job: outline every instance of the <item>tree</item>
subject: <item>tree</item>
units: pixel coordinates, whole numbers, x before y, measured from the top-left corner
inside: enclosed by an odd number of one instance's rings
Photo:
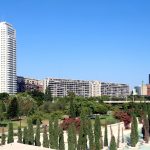
[[[86,114],[84,110],[85,109],[82,109],[80,119],[81,117],[81,123],[79,132],[79,136],[78,141],[77,150],[83,150],[87,149],[87,125],[86,127],[87,123]]]
[[[54,149],[55,148],[54,141],[55,143],[54,138],[54,127],[52,119],[50,117],[49,122],[49,136],[50,148]]]
[[[1,144],[1,145],[5,145],[6,141],[6,136],[4,132],[4,128],[3,127],[2,131]]]
[[[14,142],[13,133],[13,124],[10,122],[9,124],[8,135],[7,143],[10,144],[8,143],[13,143]]]
[[[94,127],[95,143],[95,150],[100,150],[100,146],[101,148],[100,143],[100,120],[98,116],[96,116]]]
[[[147,144],[149,141],[149,124],[147,114],[148,113],[144,112],[143,121],[144,119],[144,135],[145,133],[144,138],[144,140]]]
[[[7,114],[9,118],[13,118],[18,117],[19,111],[19,107],[18,102],[16,97],[14,97],[11,101],[8,107],[8,109]]]
[[[34,145],[34,133],[32,121],[31,119],[28,119],[28,144],[30,145]]]
[[[90,119],[88,119],[88,126],[87,130],[88,128],[87,132],[89,141],[89,148],[90,150],[94,150],[94,138],[93,131],[92,124]]]
[[[59,130],[59,150],[65,150],[64,137],[63,131],[61,127]]]
[[[68,150],[75,150],[77,146],[77,145],[76,142],[77,144],[76,137],[76,131],[75,126],[76,125],[72,124],[69,126],[68,133]]]
[[[115,141],[115,137],[113,136],[111,137],[110,146],[110,150],[117,150],[117,146]]]
[[[50,87],[48,86],[45,91],[44,99],[45,101],[49,101],[52,102],[53,100],[53,99]]]
[[[133,115],[131,127],[131,133],[130,137],[131,141],[131,146],[134,147],[135,147],[138,141],[138,131],[137,120],[135,115]]]
[[[38,119],[36,122],[36,129],[35,142],[35,146],[41,146],[40,137],[40,121]]]
[[[108,146],[108,137],[107,124],[105,124],[105,128],[104,139],[104,146]]]
[[[119,148],[120,140],[120,123],[118,123],[118,131],[117,144],[117,148]]]
[[[69,95],[70,104],[69,108],[70,107],[69,109],[70,113],[69,114],[71,118],[75,118],[76,116],[74,102],[75,94],[73,92],[69,92],[68,96]]]
[[[48,127],[44,126],[43,137],[43,147],[48,148],[49,148],[49,142],[47,132],[47,128]]]
[[[22,132],[21,127],[18,127],[18,143],[22,143]]]
[[[53,127],[54,133],[53,131],[54,135],[54,145],[55,149],[58,149],[58,141],[59,129],[58,125],[58,121],[57,117],[54,121],[54,129]]]
[[[28,131],[26,126],[23,131],[23,144],[28,144]]]

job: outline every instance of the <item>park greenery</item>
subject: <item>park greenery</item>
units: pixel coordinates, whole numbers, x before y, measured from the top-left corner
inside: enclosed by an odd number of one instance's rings
[[[76,96],[73,92],[68,93],[68,96],[62,97],[52,97],[51,91],[47,89],[45,94],[41,92],[35,91],[29,92],[19,93],[15,95],[9,95],[6,93],[0,93],[0,133],[1,145],[5,145],[7,143],[14,143],[14,136],[17,136],[18,138],[17,142],[20,143],[38,146],[42,146],[48,148],[64,150],[65,149],[64,138],[64,131],[66,131],[68,136],[68,150],[86,150],[88,146],[92,150],[99,150],[104,148],[102,147],[108,147],[112,150],[116,150],[119,145],[120,127],[118,127],[118,136],[116,140],[112,132],[110,142],[108,138],[107,124],[108,125],[119,122],[123,122],[126,129],[131,128],[130,140],[129,145],[135,147],[139,140],[138,125],[138,121],[143,121],[143,126],[142,130],[144,142],[149,143],[150,131],[150,104],[145,102],[150,101],[150,97],[135,96],[133,102],[133,96],[129,96],[128,98],[120,98],[104,96],[98,97],[93,97],[87,98]],[[104,102],[112,100],[119,101],[125,100],[129,103],[115,104],[108,104]],[[102,135],[101,127],[104,127],[104,138]],[[122,131],[122,142],[124,142],[123,133]],[[141,103],[134,103],[135,100],[139,101]],[[41,141],[41,133],[44,141]]]

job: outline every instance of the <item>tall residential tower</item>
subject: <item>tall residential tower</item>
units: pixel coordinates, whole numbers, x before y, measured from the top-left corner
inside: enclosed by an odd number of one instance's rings
[[[0,22],[0,93],[6,92],[7,93],[12,94],[16,93],[17,88],[16,75],[16,32],[11,25],[5,22]]]

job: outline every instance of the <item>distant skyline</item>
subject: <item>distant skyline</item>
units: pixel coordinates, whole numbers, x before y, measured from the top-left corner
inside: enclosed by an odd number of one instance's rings
[[[98,80],[108,82],[128,83],[131,87],[142,84],[142,80],[146,83],[148,83],[148,75],[150,72],[149,66],[150,62],[150,18],[149,20],[150,12],[150,1],[146,0],[145,1],[137,0],[113,0],[93,0],[95,1],[87,0],[78,0],[74,1],[66,0],[21,0],[23,1],[15,0],[6,0],[1,2],[0,17],[0,21],[6,21],[13,25],[17,32],[17,75],[42,79],[46,77],[67,78],[73,79],[94,80]]]

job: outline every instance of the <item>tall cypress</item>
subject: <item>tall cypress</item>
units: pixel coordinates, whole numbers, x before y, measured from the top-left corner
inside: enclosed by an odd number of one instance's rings
[[[4,128],[2,128],[2,134],[1,141],[1,145],[5,145],[6,141],[6,136],[4,132]]]
[[[54,130],[53,128],[54,132],[53,131],[54,134],[54,148],[57,149],[58,149],[58,141],[59,131],[58,120],[57,117],[54,121]]]
[[[104,146],[108,146],[108,135],[107,124],[105,124],[105,128],[104,137]]]
[[[100,150],[100,120],[98,116],[96,116],[94,127],[95,143],[95,150]]]
[[[33,128],[32,119],[28,119],[28,144],[30,145],[34,145],[34,132]]]
[[[70,116],[71,118],[75,118],[76,116],[74,102],[75,94],[72,92],[69,93],[70,107],[69,105]]]
[[[20,125],[18,128],[18,143],[22,143],[22,131]]]
[[[27,127],[24,127],[23,134],[23,144],[28,144],[28,132]]]
[[[147,115],[147,113],[145,112],[143,117],[144,123],[144,134],[145,132],[144,138],[144,140],[147,144],[149,141],[149,123]]]
[[[63,129],[61,127],[59,130],[59,150],[65,150],[64,137]]]
[[[111,137],[110,146],[110,150],[117,150],[117,145],[116,144],[115,137],[113,136]]]
[[[47,132],[47,128],[48,127],[44,126],[43,137],[43,147],[48,148],[49,148],[49,142]]]
[[[92,124],[90,119],[88,119],[88,126],[87,130],[88,128],[87,132],[89,141],[89,148],[90,150],[94,150],[94,138],[93,131]]]
[[[35,146],[41,146],[40,137],[40,123],[39,118],[36,123],[36,128],[35,141]]]
[[[117,148],[119,148],[120,140],[120,123],[118,123],[118,131],[117,144]]]
[[[81,121],[80,125],[81,124],[80,126],[79,135],[78,141],[77,150],[83,150],[87,149],[87,122],[86,115],[84,110],[81,111],[81,117],[80,115]]]
[[[11,122],[9,123],[8,136],[7,143],[10,144],[8,143],[13,143],[14,142],[14,138],[13,135],[14,137],[13,133],[14,135],[13,130],[13,124]]]
[[[76,135],[75,125],[73,124],[72,123],[69,127],[68,132],[68,150],[75,150],[77,146]]]
[[[54,138],[54,127],[52,119],[50,117],[49,122],[49,136],[50,148],[53,149],[55,148],[54,141],[55,143]]]

